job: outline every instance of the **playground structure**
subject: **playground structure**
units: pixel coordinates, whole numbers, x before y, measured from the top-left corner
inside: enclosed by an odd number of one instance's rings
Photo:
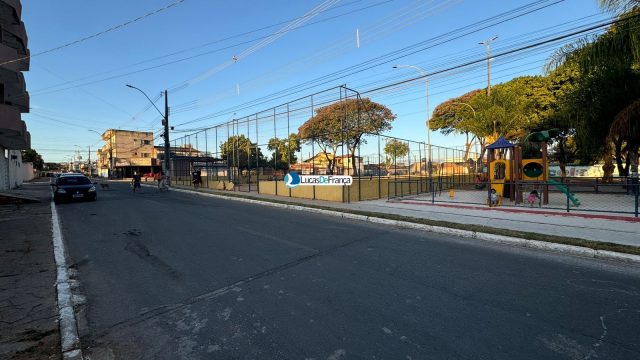
[[[542,195],[541,202],[546,206],[549,202],[549,186],[553,186],[568,197],[576,208],[580,206],[580,201],[561,183],[549,179],[549,171],[547,151],[547,143],[552,137],[549,133],[553,133],[554,129],[549,131],[531,132],[524,141],[536,145],[541,154],[541,158],[533,158],[523,159],[522,146],[511,143],[502,137],[487,146],[489,169],[489,178],[488,199],[490,199],[492,190],[498,194],[499,198],[497,205],[501,204],[503,198],[508,198],[516,204],[522,203],[527,194],[534,191]]]

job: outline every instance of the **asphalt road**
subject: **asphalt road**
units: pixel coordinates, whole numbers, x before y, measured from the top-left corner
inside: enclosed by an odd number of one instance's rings
[[[640,269],[591,260],[510,247],[486,244],[444,235],[393,228],[303,212],[266,207],[173,192],[159,193],[147,188],[133,195],[124,184],[112,184],[110,190],[99,189],[98,202],[64,204],[57,206],[70,260],[80,285],[77,291],[87,299],[80,316],[83,351],[93,359],[540,359],[640,359]]]

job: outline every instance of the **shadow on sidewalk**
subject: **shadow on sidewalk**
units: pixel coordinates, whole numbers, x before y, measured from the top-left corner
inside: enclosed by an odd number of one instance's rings
[[[24,204],[20,203],[0,205],[0,272],[0,359],[61,359],[55,284],[56,278],[56,268],[54,263],[51,234],[50,188],[48,182],[33,182],[23,186],[14,193],[40,200],[40,202]]]

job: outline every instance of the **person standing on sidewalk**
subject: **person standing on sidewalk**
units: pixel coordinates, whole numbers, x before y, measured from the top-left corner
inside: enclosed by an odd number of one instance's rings
[[[163,170],[157,175],[156,179],[158,183],[158,191],[167,190],[166,177],[166,176]]]

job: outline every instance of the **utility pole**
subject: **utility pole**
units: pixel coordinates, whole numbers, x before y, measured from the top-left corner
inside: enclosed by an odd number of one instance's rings
[[[109,139],[110,147],[109,145],[110,164],[109,175],[108,173],[109,178],[113,178],[115,169],[115,165],[113,155],[113,140],[112,142],[113,130],[109,128]]]
[[[170,154],[169,123],[169,115],[168,96],[168,92],[169,91],[165,90],[165,111],[163,123],[164,127],[164,153],[165,151],[164,160],[164,165],[166,174],[165,174],[168,181],[168,185],[170,185],[171,174],[170,163]]]
[[[163,118],[162,123],[164,127],[164,135],[163,133],[164,141],[164,165],[165,173],[167,180],[167,185],[171,185],[171,166],[170,159],[171,153],[169,139],[169,117],[168,94],[167,90],[164,91],[165,101],[165,110],[163,115],[155,104],[144,91],[130,84],[126,84],[127,87],[137,90],[141,93],[148,99],[151,104]]]
[[[93,176],[92,175],[92,171],[91,156],[90,158],[91,152],[91,145],[89,145],[88,156],[89,172],[89,177]]]
[[[498,37],[497,35],[492,38],[486,39],[478,44],[485,45],[486,49],[487,74],[487,96],[490,96],[491,92],[490,71],[490,47],[492,42],[496,40]]]

